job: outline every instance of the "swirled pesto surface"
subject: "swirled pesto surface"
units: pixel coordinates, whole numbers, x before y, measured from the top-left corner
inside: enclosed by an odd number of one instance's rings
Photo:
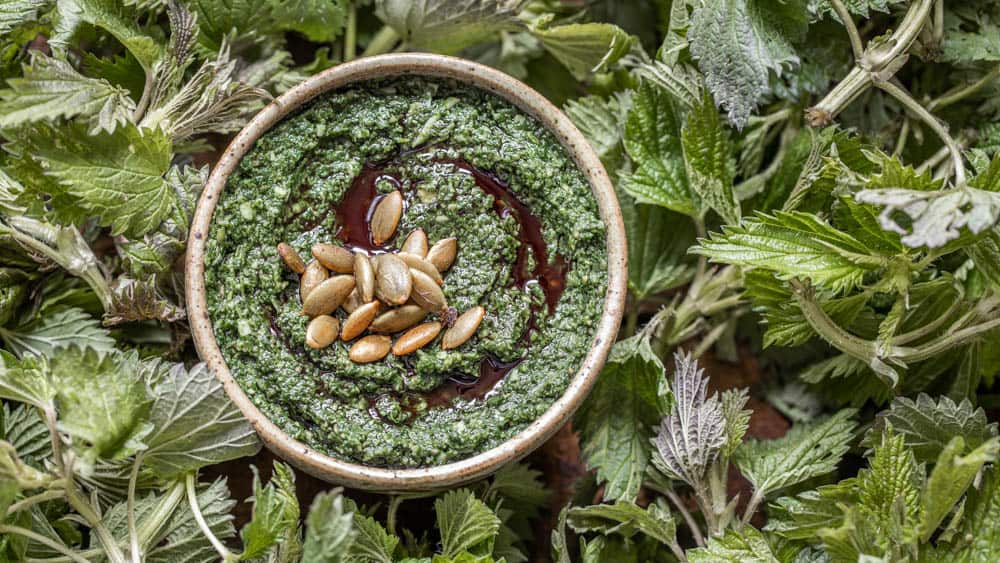
[[[492,94],[444,81],[412,78],[361,84],[323,96],[267,132],[246,155],[230,179],[215,212],[206,252],[208,303],[215,334],[231,372],[260,410],[290,435],[327,454],[353,462],[386,467],[420,467],[455,461],[493,448],[526,427],[560,397],[588,351],[602,311],[607,279],[604,227],[586,179],[556,139],[535,120]],[[458,238],[458,257],[446,276],[445,296],[458,313],[481,304],[487,315],[475,336],[456,350],[442,351],[438,339],[412,355],[357,365],[347,358],[349,343],[337,342],[324,350],[307,350],[297,276],[285,267],[275,251],[278,242],[288,242],[308,261],[314,242],[338,242],[337,208],[361,171],[376,166],[386,175],[374,184],[379,193],[399,188],[407,202],[396,237],[387,244],[392,251],[412,229],[423,228],[432,242],[448,237]],[[537,245],[526,244],[524,217],[483,189],[470,169],[496,180],[538,220],[545,249],[544,264]],[[499,381],[476,383],[482,372]]]

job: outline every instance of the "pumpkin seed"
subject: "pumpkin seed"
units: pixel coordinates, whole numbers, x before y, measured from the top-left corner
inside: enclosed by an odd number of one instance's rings
[[[403,198],[400,192],[397,190],[386,195],[378,202],[371,217],[370,226],[372,240],[376,245],[380,245],[394,236],[402,214],[403,208]]]
[[[389,352],[391,344],[391,340],[388,336],[378,335],[369,335],[360,339],[353,344],[349,351],[349,359],[356,363],[368,363],[377,361],[383,359]]]
[[[416,255],[404,252],[401,252],[396,255],[407,264],[411,269],[418,270],[426,274],[430,277],[440,286],[444,284],[444,279],[434,265],[427,260]]]
[[[307,326],[306,335],[306,342],[307,346],[313,349],[321,349],[328,346],[337,339],[339,328],[339,321],[334,317],[327,315],[320,315],[311,320]]]
[[[377,296],[386,303],[392,305],[401,305],[409,299],[412,289],[411,270],[400,258],[392,254],[384,254],[378,256],[376,260],[376,284],[375,291]]]
[[[353,313],[357,308],[364,304],[361,299],[358,293],[357,287],[355,287],[341,306],[344,310],[346,312],[349,314]]]
[[[477,330],[485,315],[485,309],[481,306],[477,306],[467,311],[455,319],[454,323],[445,333],[442,339],[441,347],[444,351],[456,348],[468,341]]]
[[[392,347],[392,353],[397,356],[407,355],[421,348],[433,340],[441,331],[441,323],[437,322],[431,322],[422,324],[411,329],[402,335]]]
[[[352,340],[362,334],[373,321],[378,311],[379,306],[379,302],[375,301],[365,304],[359,307],[352,313],[347,318],[344,322],[341,333],[341,339],[346,342]]]
[[[415,303],[428,310],[434,312],[442,311],[447,308],[447,301],[440,286],[429,276],[420,270],[409,269],[412,280],[412,298]]]
[[[390,334],[399,332],[407,329],[422,321],[429,313],[421,306],[413,304],[408,304],[401,307],[389,310],[375,318],[369,327],[370,330],[374,332]]]
[[[289,269],[300,275],[304,273],[306,268],[306,264],[295,250],[289,244],[282,242],[277,245],[277,250],[279,255]]]
[[[400,250],[404,252],[416,255],[422,258],[426,257],[428,250],[428,240],[426,234],[422,229],[418,228],[410,233],[404,242]]]
[[[437,241],[430,249],[427,254],[426,259],[433,264],[438,271],[442,273],[449,269],[455,260],[457,253],[457,239],[453,237]]]
[[[316,260],[312,260],[305,269],[300,279],[300,296],[303,302],[304,302],[313,289],[328,278],[329,274],[326,268]]]
[[[314,244],[311,250],[314,257],[327,268],[332,271],[343,274],[348,274],[353,272],[354,262],[354,257],[352,252],[345,248],[331,244]]]
[[[302,314],[311,317],[332,313],[345,301],[348,295],[355,287],[354,277],[347,275],[340,275],[325,280],[313,289],[304,300]]]
[[[368,303],[374,299],[375,281],[375,274],[370,259],[359,252],[354,259],[354,273],[357,289],[363,302]]]

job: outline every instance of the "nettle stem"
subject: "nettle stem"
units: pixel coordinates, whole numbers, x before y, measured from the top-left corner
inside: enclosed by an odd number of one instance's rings
[[[16,526],[0,524],[0,535],[11,534],[17,534],[46,546],[63,555],[76,563],[89,563],[87,559],[69,549],[66,546],[47,537],[30,530]]]
[[[860,60],[864,54],[864,48],[860,34],[847,7],[842,0],[829,0],[832,6],[845,27],[849,37],[855,60]]]
[[[185,483],[189,502],[192,513],[202,533],[209,541],[220,557],[223,562],[237,561],[237,557],[217,538],[205,520],[200,507],[197,497],[195,472],[191,472],[186,477]]]
[[[847,76],[822,100],[806,112],[808,124],[815,127],[824,126],[828,124],[853,101],[872,86],[875,80],[887,82],[905,62],[908,50],[926,23],[927,17],[933,6],[935,0],[919,0],[910,6],[899,27],[888,40],[876,46],[869,45]]]

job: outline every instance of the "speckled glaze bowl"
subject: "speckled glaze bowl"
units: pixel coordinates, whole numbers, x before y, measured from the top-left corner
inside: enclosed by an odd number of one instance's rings
[[[627,275],[627,248],[622,217],[613,187],[597,155],[571,121],[544,97],[521,82],[494,69],[462,59],[429,54],[392,54],[360,59],[333,67],[300,83],[265,107],[237,134],[215,166],[198,203],[191,228],[186,259],[186,295],[190,326],[198,353],[223,384],[226,391],[268,447],[279,456],[318,478],[351,487],[384,492],[422,491],[450,487],[484,478],[505,465],[520,460],[552,435],[573,415],[595,383],[617,334],[623,313]],[[364,466],[327,456],[286,434],[259,411],[231,375],[215,337],[207,309],[204,258],[213,213],[230,176],[258,138],[286,116],[318,96],[355,82],[408,75],[449,78],[500,96],[543,124],[561,143],[590,182],[607,234],[608,286],[604,302],[604,310],[589,351],[561,398],[554,402],[542,416],[512,438],[494,448],[464,460],[438,466],[413,469],[392,469]]]

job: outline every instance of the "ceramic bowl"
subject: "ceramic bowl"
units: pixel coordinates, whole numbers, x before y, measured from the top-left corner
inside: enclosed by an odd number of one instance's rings
[[[615,192],[599,159],[582,134],[560,110],[525,84],[495,69],[459,58],[417,53],[384,55],[359,59],[329,69],[302,82],[263,108],[234,138],[213,169],[196,209],[190,233],[186,261],[186,296],[190,326],[198,353],[223,384],[226,392],[250,422],[266,446],[282,458],[316,477],[350,487],[386,492],[422,491],[455,486],[485,477],[506,464],[517,461],[544,442],[569,420],[591,389],[616,338],[624,308],[627,274],[627,249],[623,223]],[[561,398],[554,402],[543,415],[506,442],[481,454],[444,465],[411,469],[391,469],[359,465],[328,456],[289,436],[260,412],[232,377],[217,343],[207,308],[203,258],[215,208],[231,175],[257,139],[285,117],[318,96],[356,82],[411,75],[451,79],[498,95],[540,122],[555,135],[589,181],[607,231],[608,286],[604,302],[604,310],[589,351]]]

